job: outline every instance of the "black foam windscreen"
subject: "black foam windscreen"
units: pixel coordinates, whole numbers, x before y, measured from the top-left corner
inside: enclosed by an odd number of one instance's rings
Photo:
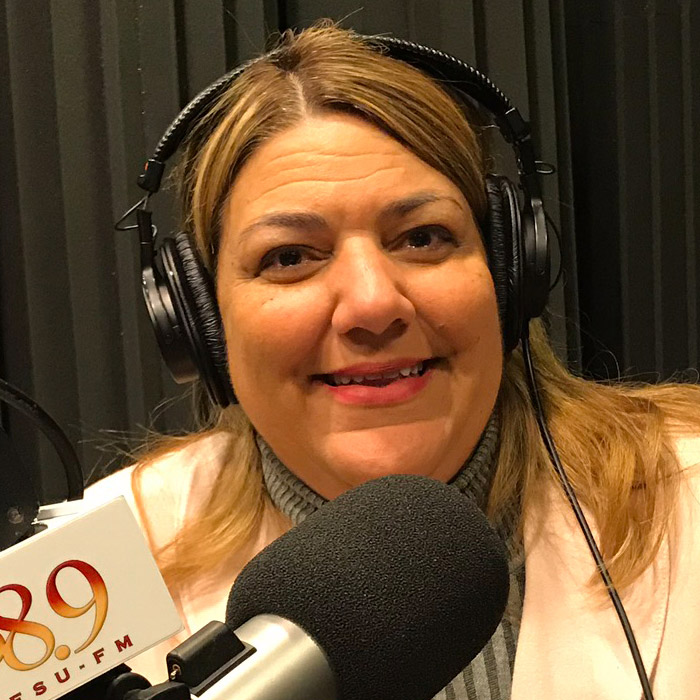
[[[233,630],[258,614],[269,613],[284,617],[302,628],[323,649],[336,676],[340,699],[351,700],[429,700],[456,676],[476,656],[490,638],[502,618],[508,596],[509,578],[504,544],[475,504],[454,487],[422,476],[393,475],[368,482],[341,495],[264,549],[244,568],[234,584],[228,602],[226,622]]]

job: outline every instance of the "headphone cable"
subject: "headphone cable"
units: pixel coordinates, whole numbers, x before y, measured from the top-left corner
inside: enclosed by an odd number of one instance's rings
[[[650,684],[632,628],[623,605],[576,495],[561,462],[553,440],[547,426],[541,401],[530,351],[529,338],[529,328],[526,324],[521,341],[531,399],[535,412],[541,436],[558,477],[582,531],[599,573],[605,585],[621,624],[642,686],[644,700],[654,700]]]

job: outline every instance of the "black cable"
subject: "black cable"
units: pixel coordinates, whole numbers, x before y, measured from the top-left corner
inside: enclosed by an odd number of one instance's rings
[[[621,600],[612,580],[603,558],[571,484],[562,465],[552,438],[547,426],[541,402],[529,346],[529,330],[526,326],[521,341],[531,399],[542,438],[565,493],[570,503],[602,579],[605,585],[621,624],[631,652],[642,687],[644,700],[654,700],[650,684],[632,628]]]
[[[138,228],[137,224],[129,225],[123,225],[123,222],[130,216],[140,207],[147,207],[149,196],[148,194],[142,198],[128,209],[119,219],[114,225],[114,229],[118,231],[126,231]]]
[[[59,456],[64,469],[68,490],[68,500],[80,500],[83,496],[84,490],[82,469],[75,450],[58,424],[35,402],[21,391],[0,377],[0,400],[24,414],[36,425],[51,442]]]

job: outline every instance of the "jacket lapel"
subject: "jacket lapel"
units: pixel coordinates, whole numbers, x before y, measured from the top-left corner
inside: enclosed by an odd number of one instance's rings
[[[608,596],[599,586],[591,587],[589,582],[595,573],[593,559],[567,502],[551,487],[535,517],[525,523],[526,574],[524,604],[515,662],[511,700],[639,700],[642,695],[641,686],[621,624]],[[664,540],[654,564],[621,596],[639,647],[647,673],[652,679],[659,653],[668,608],[669,586],[669,562],[668,543]]]

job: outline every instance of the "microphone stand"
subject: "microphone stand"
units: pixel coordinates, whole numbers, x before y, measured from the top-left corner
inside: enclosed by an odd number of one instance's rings
[[[123,676],[136,676],[141,679],[146,680],[136,674],[125,674],[119,677],[109,686],[105,700],[191,700],[190,689],[185,684],[172,681],[167,681],[150,687],[132,687],[133,680]]]
[[[186,684],[170,681],[153,686],[145,677],[133,672],[126,664],[122,664],[68,693],[63,700],[127,700],[191,700],[190,690]]]

